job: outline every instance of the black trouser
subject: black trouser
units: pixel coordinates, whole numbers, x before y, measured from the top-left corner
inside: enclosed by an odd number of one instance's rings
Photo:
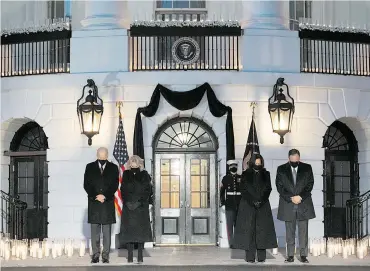
[[[233,241],[234,229],[236,225],[237,213],[238,212],[237,209],[231,209],[231,208],[225,210],[226,219],[227,231],[228,239],[229,243],[229,247],[232,247],[233,243],[232,243]]]
[[[246,260],[249,261],[255,261],[256,253],[257,250],[257,260],[260,261],[265,261],[266,259],[266,249],[256,249],[256,248],[255,244],[254,246],[251,246],[249,250],[246,250]]]
[[[134,243],[129,243],[127,244],[128,256],[128,262],[133,262],[133,257]],[[138,262],[143,262],[143,255],[144,243],[138,243],[138,259],[137,257]]]
[[[285,221],[286,231],[287,255],[288,256],[294,256],[295,250],[295,237],[297,223],[298,225],[298,235],[300,251],[300,256],[308,256],[308,220],[297,220],[297,212],[295,212],[295,216],[293,220],[291,221]]]
[[[93,254],[92,258],[99,258],[101,249],[100,248],[100,240],[101,232],[103,235],[103,245],[102,258],[105,259],[109,259],[109,255],[111,243],[111,224],[91,224],[91,243]]]

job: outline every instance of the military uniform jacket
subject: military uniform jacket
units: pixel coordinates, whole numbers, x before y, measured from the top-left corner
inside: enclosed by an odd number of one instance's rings
[[[100,171],[99,163],[100,162],[96,161],[91,163],[87,164],[84,176],[84,188],[87,194],[88,198],[88,223],[93,224],[112,224],[116,223],[115,209],[114,202],[114,195],[118,188],[119,182],[119,171],[117,166],[111,162],[107,161],[102,175]],[[102,203],[96,200],[96,196],[102,193],[105,197],[105,201]]]
[[[228,209],[236,210],[238,207],[240,202],[241,196],[240,190],[241,180],[241,176],[237,174],[228,174],[223,177],[220,192],[220,201],[221,205],[225,205],[225,208]]]

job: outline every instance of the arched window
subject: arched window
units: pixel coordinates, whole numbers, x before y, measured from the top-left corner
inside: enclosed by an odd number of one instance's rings
[[[163,150],[168,151],[172,151],[181,150],[181,152],[193,151],[214,151],[218,148],[217,144],[217,140],[211,128],[204,123],[199,120],[194,118],[184,117],[181,117],[170,120],[158,130],[154,138],[153,146],[156,151],[160,151]]]
[[[11,143],[10,148],[11,151],[19,152],[20,151],[45,151],[48,149],[48,145],[47,138],[42,128],[35,122],[28,122],[21,127],[15,134]]]
[[[358,147],[356,139],[352,131],[343,123],[339,121],[334,121],[328,128],[323,139],[323,148],[325,148],[324,173],[323,175],[324,179],[323,187],[324,199],[324,219],[325,237],[346,237],[346,201],[359,195],[359,178],[358,155]]]

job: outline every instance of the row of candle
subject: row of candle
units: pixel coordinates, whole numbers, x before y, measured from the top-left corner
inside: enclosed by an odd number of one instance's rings
[[[55,259],[64,255],[68,257],[72,257],[77,250],[80,257],[85,256],[87,247],[86,240],[75,240],[71,239],[61,240],[52,240],[44,239],[43,241],[39,241],[39,239],[27,240],[28,239],[20,240],[12,240],[8,238],[0,238],[0,257],[8,260],[12,258],[24,260],[29,256],[32,258],[37,258],[41,259],[51,257]],[[92,255],[92,250],[91,241],[90,239],[89,245],[90,251],[90,255]],[[100,249],[103,249],[102,245]]]
[[[368,255],[368,247],[370,247],[370,236],[360,240],[353,239],[343,240],[341,238],[315,239],[310,240],[309,249],[311,255],[315,257],[326,254],[329,258],[333,258],[336,254],[337,255],[341,254],[344,259],[345,259],[352,255],[356,255],[358,259],[362,259]]]

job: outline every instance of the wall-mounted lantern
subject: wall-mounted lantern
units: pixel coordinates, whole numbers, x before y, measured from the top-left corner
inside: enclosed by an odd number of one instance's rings
[[[293,116],[295,111],[294,100],[289,93],[289,89],[288,85],[284,82],[284,78],[279,78],[273,88],[273,95],[269,99],[268,110],[270,115],[272,126],[273,132],[280,135],[280,143],[283,144],[284,142],[284,137],[286,133],[291,132],[291,128]],[[284,91],[284,87],[286,88],[287,97],[292,101],[288,101],[283,93]]]
[[[103,101],[98,95],[98,89],[95,83],[92,79],[88,79],[86,84],[83,88],[83,92],[81,98],[77,102],[77,112],[80,124],[81,134],[85,134],[88,138],[88,145],[91,146],[92,142],[92,137],[97,134],[99,134],[102,115],[103,113]],[[89,89],[88,94],[85,99],[85,102],[81,103],[85,95],[85,88]]]

